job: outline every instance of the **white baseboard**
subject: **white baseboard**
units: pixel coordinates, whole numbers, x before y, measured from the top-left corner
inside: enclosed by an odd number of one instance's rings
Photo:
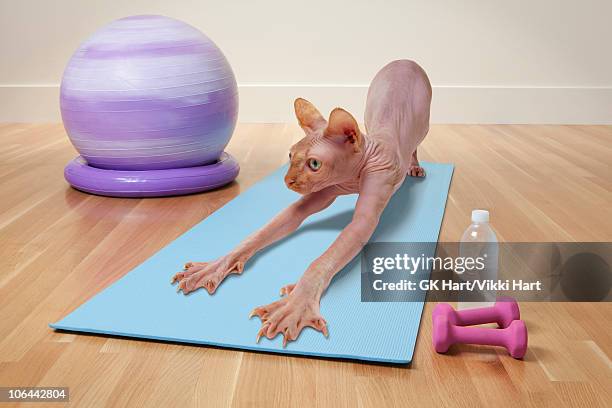
[[[487,86],[434,86],[432,108],[432,123],[511,123],[534,124],[612,124],[612,87],[509,87]],[[295,120],[292,112],[293,100],[298,96],[311,100],[321,111],[326,113],[336,106],[341,106],[351,111],[361,122],[368,85],[288,84],[244,84],[240,87],[240,107],[239,122],[291,122]],[[58,106],[59,86],[52,85],[0,85],[0,122],[56,122],[61,120]]]

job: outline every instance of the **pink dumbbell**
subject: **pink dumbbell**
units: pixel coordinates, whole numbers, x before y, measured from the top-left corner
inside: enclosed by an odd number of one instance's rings
[[[496,323],[502,328],[506,328],[515,320],[520,320],[520,312],[517,302],[511,298],[499,298],[494,306],[490,307],[469,309],[458,311],[454,310],[450,305],[445,303],[437,304],[432,313],[432,318],[441,315],[446,315],[451,323],[458,326],[468,326],[489,323]]]
[[[451,345],[459,343],[470,344],[501,346],[506,348],[512,357],[519,359],[523,358],[526,352],[528,339],[526,326],[522,320],[514,320],[507,328],[501,329],[458,326],[452,323],[448,316],[442,315],[438,315],[433,318],[433,343],[435,350],[439,353],[445,353]]]

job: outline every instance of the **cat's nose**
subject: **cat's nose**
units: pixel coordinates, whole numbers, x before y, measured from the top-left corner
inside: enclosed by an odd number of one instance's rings
[[[293,177],[286,176],[285,178],[285,182],[287,186],[291,186],[296,183],[296,179]]]

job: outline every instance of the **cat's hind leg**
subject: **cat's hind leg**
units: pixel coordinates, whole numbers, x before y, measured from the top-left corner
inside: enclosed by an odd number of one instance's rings
[[[425,171],[423,167],[421,167],[417,157],[417,150],[415,150],[412,155],[410,161],[408,171],[407,170],[407,175],[414,177],[425,177]]]

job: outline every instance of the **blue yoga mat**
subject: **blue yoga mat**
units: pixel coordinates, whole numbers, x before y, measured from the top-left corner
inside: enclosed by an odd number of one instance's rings
[[[259,318],[247,319],[252,308],[278,300],[281,286],[296,282],[309,264],[327,248],[351,219],[357,196],[342,196],[328,209],[311,217],[292,235],[258,254],[248,263],[242,276],[233,275],[226,279],[212,296],[202,289],[185,296],[170,285],[170,278],[188,260],[204,261],[214,259],[227,253],[248,235],[264,225],[277,213],[298,198],[297,194],[287,189],[282,180],[287,167],[282,167],[195,226],[143,263],[59,321],[49,326],[56,329],[208,345],[271,352],[395,363],[409,363],[412,359],[420,322],[424,299],[415,302],[373,303],[361,302],[360,256],[356,258],[337,274],[321,301],[321,313],[328,323],[329,338],[307,327],[295,341],[282,348],[282,335],[270,340],[264,338],[256,345],[255,339],[260,326]],[[389,203],[370,242],[437,242],[453,170],[453,165],[424,163],[427,175],[424,179],[408,177]]]

